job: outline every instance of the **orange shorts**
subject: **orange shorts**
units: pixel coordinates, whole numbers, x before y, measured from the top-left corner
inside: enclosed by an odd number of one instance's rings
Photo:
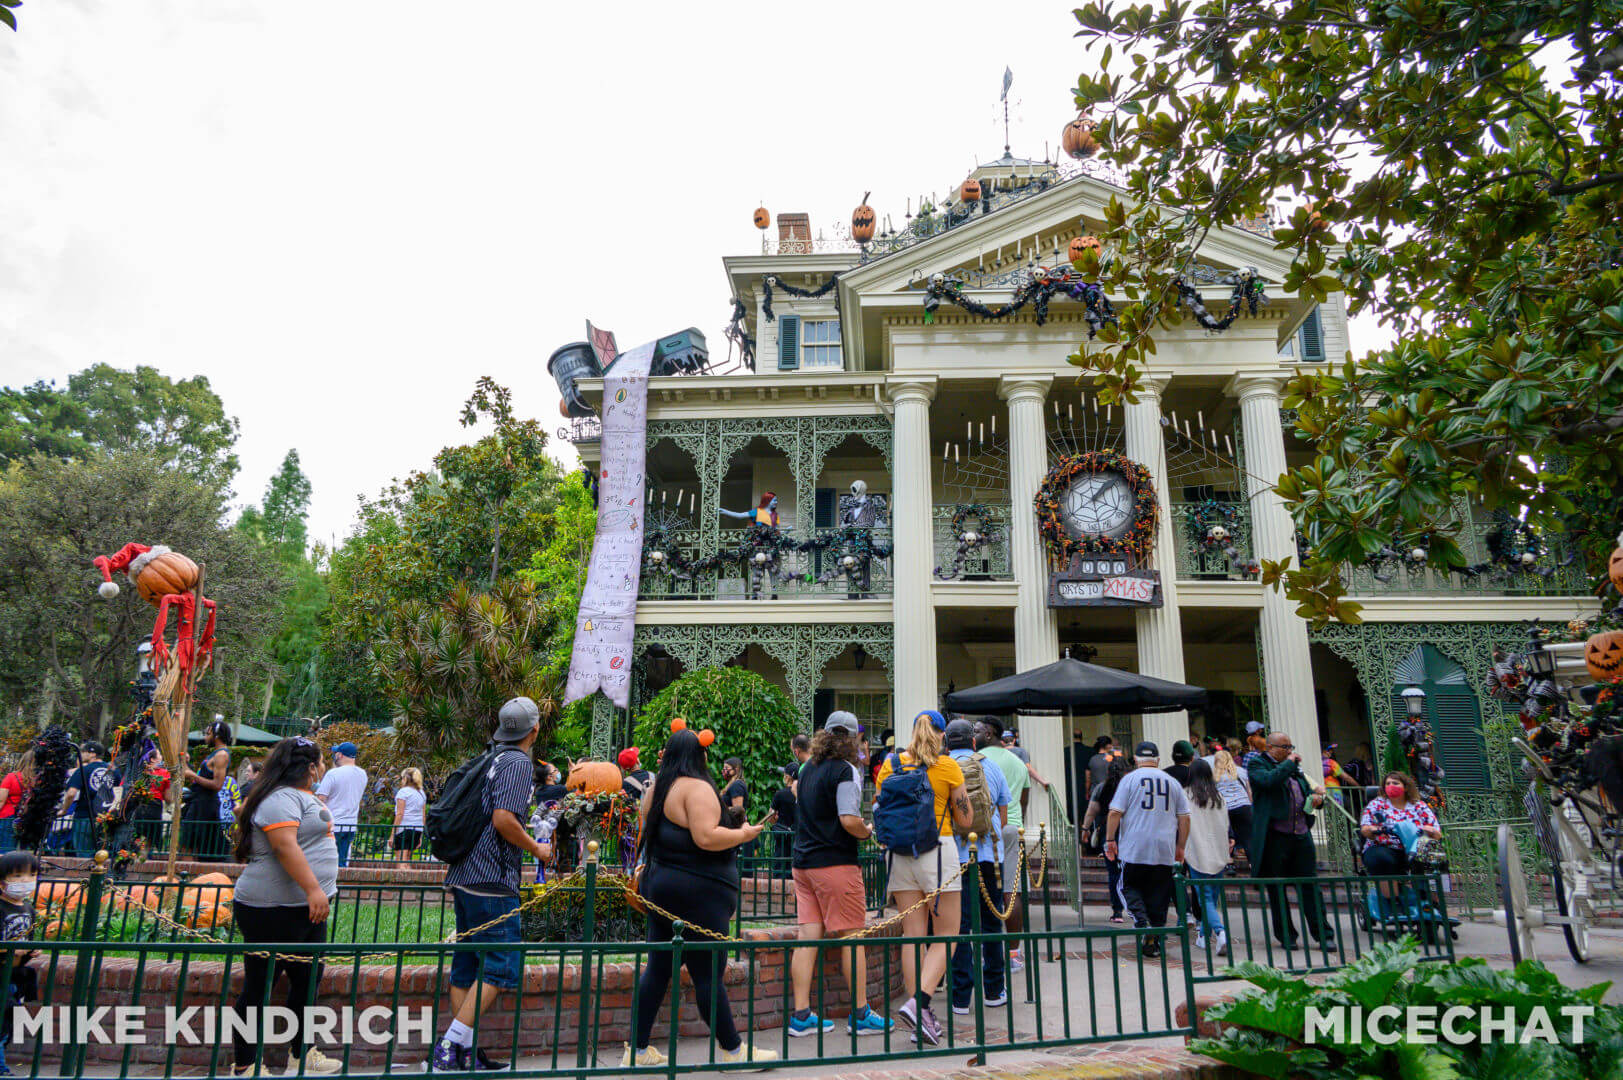
[[[798,924],[821,924],[829,933],[840,933],[862,928],[866,922],[866,897],[861,873],[855,864],[812,869],[793,869]]]

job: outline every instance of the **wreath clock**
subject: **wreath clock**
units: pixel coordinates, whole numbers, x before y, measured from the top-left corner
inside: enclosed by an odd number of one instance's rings
[[[1035,498],[1039,530],[1054,563],[1063,565],[1076,555],[1126,555],[1140,569],[1148,564],[1154,544],[1159,506],[1149,469],[1115,451],[1089,451],[1059,458],[1041,483]]]

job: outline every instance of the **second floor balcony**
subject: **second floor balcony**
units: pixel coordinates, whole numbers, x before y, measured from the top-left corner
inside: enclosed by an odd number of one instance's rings
[[[823,528],[803,533],[787,527],[763,533],[740,529],[723,532],[720,552],[703,553],[699,529],[674,530],[654,536],[645,547],[639,597],[644,600],[861,599],[888,598],[893,594],[890,529]]]

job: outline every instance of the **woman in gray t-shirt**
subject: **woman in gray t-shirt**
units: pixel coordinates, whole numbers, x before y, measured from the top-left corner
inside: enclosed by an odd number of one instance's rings
[[[338,855],[330,811],[312,792],[323,771],[320,747],[313,741],[302,737],[283,740],[274,747],[237,817],[241,825],[234,856],[247,866],[236,882],[233,909],[236,925],[247,942],[325,943],[327,918],[337,890]],[[283,1004],[298,1011],[311,1002],[323,968],[320,962],[280,960],[273,970],[265,958],[243,955],[244,988],[236,1003],[239,1016],[260,1015],[279,971],[288,974],[289,991]],[[302,1055],[304,1074],[321,1075],[337,1072],[341,1064],[309,1045],[301,1026],[289,1046],[290,1060],[297,1062]],[[234,1035],[235,1064],[239,1073],[252,1073],[263,1036],[250,1043],[239,1029]]]

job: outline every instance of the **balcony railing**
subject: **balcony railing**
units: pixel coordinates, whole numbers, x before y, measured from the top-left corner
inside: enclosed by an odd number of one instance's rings
[[[639,600],[728,600],[798,598],[804,597],[862,599],[892,595],[891,557],[872,556],[864,560],[842,544],[840,528],[814,529],[810,536],[833,541],[821,550],[782,550],[775,569],[769,560],[758,564],[753,557],[740,564],[731,562],[702,569],[655,569],[646,558],[639,588]],[[683,563],[697,563],[712,552],[701,551],[699,529],[669,531],[665,536],[680,553]],[[888,551],[892,542],[889,528],[867,530],[874,547]],[[723,551],[735,548],[748,530],[724,529],[720,534]],[[789,527],[779,532],[791,542],[805,537]]]
[[[932,511],[933,527],[934,577],[938,580],[975,581],[1008,581],[1013,579],[1009,540],[1010,506],[1006,503],[984,505],[977,511],[958,505],[935,506]]]
[[[1343,579],[1351,595],[1434,594],[1464,595],[1583,596],[1590,594],[1590,584],[1579,559],[1573,558],[1563,542],[1552,543],[1552,550],[1528,566],[1491,564],[1475,573],[1442,570],[1419,562],[1392,558],[1378,564],[1366,564],[1344,570]],[[1497,526],[1479,522],[1461,540],[1467,558],[1486,558],[1484,540]]]
[[[1171,504],[1177,579],[1183,580],[1249,580],[1255,577],[1246,567],[1253,557],[1252,530],[1249,506],[1243,502],[1209,502],[1180,502]]]

